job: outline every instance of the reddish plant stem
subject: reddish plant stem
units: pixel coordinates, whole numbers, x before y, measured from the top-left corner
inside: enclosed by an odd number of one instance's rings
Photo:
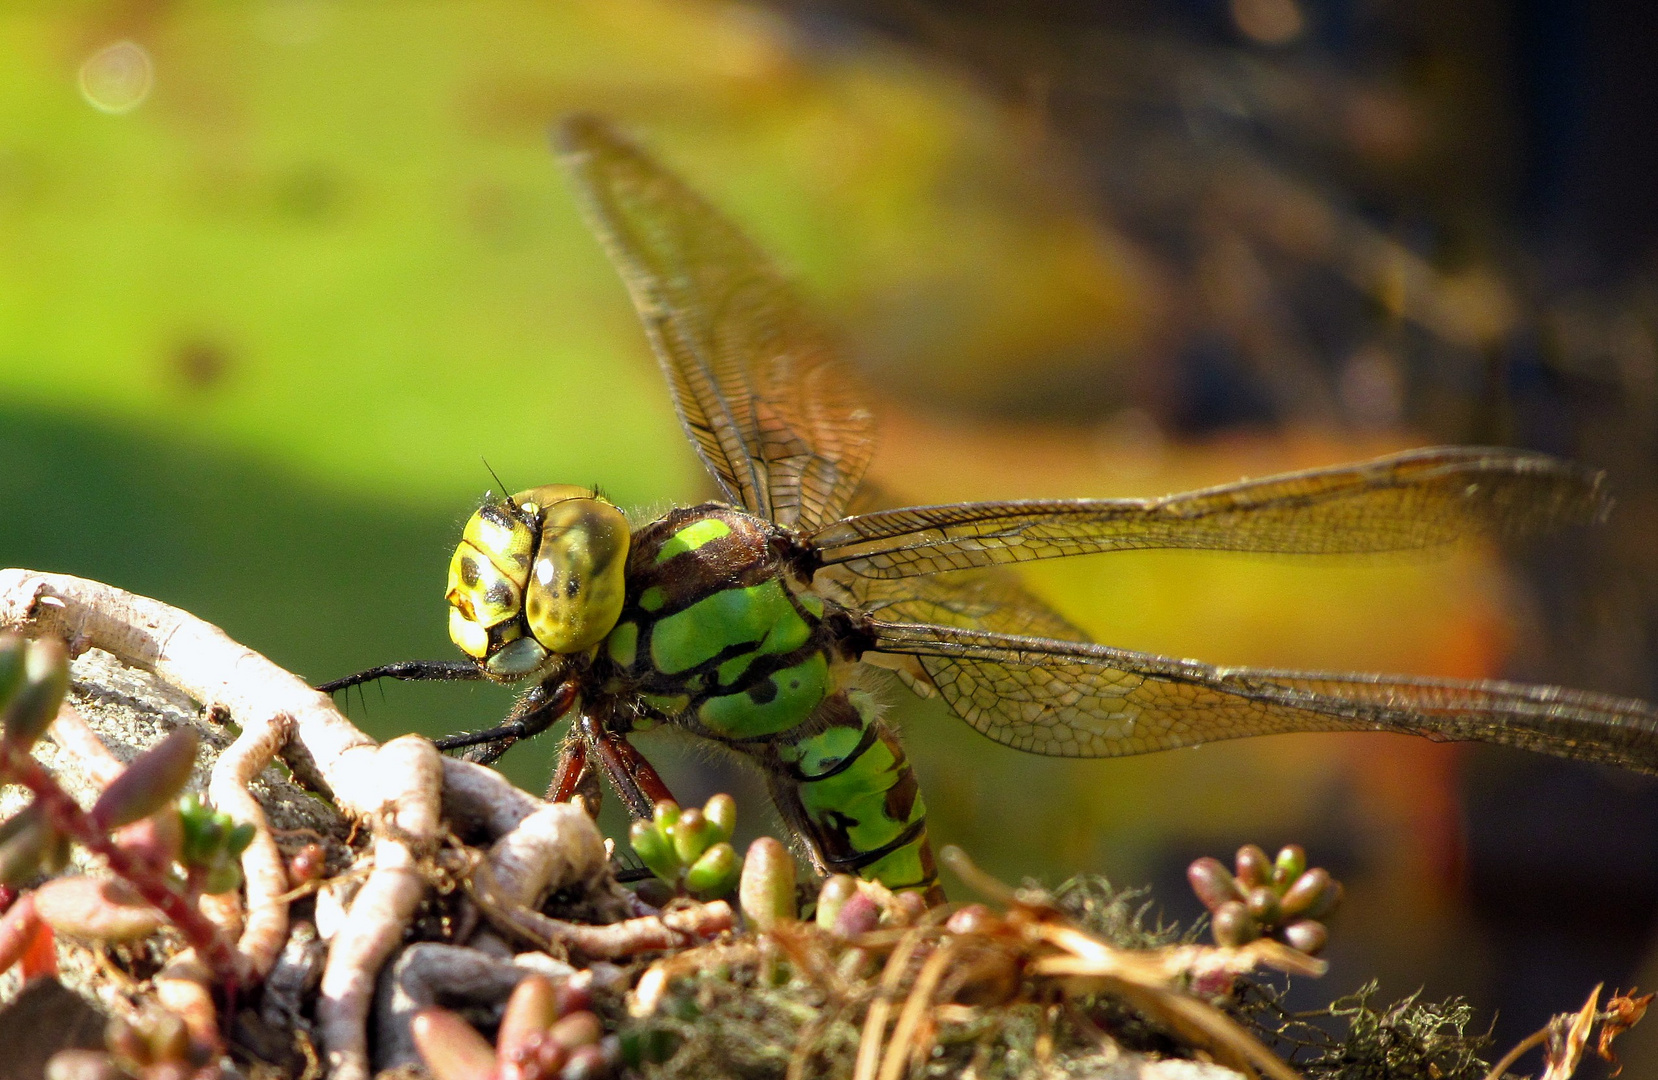
[[[240,956],[209,920],[152,868],[129,856],[104,833],[38,762],[26,753],[10,746],[0,748],[0,770],[9,781],[24,785],[34,793],[53,827],[103,858],[113,872],[129,882],[147,902],[169,919],[207,962],[217,982],[234,987],[240,980]]]
[[[0,971],[8,970],[23,957],[42,924],[35,910],[32,893],[28,893],[13,905],[0,920]]]

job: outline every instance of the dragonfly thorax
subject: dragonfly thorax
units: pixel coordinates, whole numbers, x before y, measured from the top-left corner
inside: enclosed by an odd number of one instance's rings
[[[549,484],[484,504],[468,521],[450,566],[446,596],[450,606],[449,627],[452,640],[492,678],[511,683],[537,674],[559,657],[591,649],[613,629],[622,608],[630,530],[622,512],[589,488]]]

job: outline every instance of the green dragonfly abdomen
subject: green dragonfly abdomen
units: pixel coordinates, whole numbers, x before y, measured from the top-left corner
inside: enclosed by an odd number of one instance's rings
[[[846,670],[837,636],[825,622],[825,601],[793,576],[767,523],[729,508],[710,505],[677,511],[634,535],[629,556],[627,594],[619,620],[602,648],[618,679],[639,695],[658,719],[727,745],[760,764],[785,814],[808,840],[821,869],[859,873],[894,888],[930,887],[934,877],[925,840],[925,811],[911,766],[866,697],[851,698],[839,685]]]
[[[916,777],[895,734],[879,718],[874,701],[862,692],[841,690],[823,702],[813,718],[815,730],[775,749],[776,756],[793,788],[774,782],[772,794],[787,816],[796,805],[806,831],[812,835],[829,870],[858,873],[894,889],[935,887],[937,875],[925,830],[926,810]]]

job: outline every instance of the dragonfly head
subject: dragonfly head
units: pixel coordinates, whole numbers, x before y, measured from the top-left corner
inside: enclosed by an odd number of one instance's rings
[[[451,639],[492,678],[509,683],[541,673],[560,657],[586,650],[599,643],[615,625],[623,604],[630,529],[621,511],[590,488],[548,484],[503,499],[488,501],[469,519],[449,569],[447,594]]]

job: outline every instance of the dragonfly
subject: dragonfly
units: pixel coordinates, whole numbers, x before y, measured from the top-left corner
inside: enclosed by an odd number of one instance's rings
[[[850,873],[940,900],[922,791],[867,668],[889,668],[915,693],[937,697],[982,736],[1033,754],[1099,759],[1284,732],[1382,731],[1494,743],[1658,773],[1658,710],[1642,700],[1510,682],[1216,666],[1098,645],[1021,584],[1009,567],[1022,561],[1153,548],[1292,554],[1382,553],[1431,548],[1478,536],[1520,536],[1603,519],[1611,504],[1600,474],[1545,455],[1504,448],[1437,447],[1156,498],[992,501],[884,509],[864,478],[874,450],[874,419],[850,365],[792,285],[740,229],[654,158],[596,117],[567,119],[554,137],[593,229],[632,297],[688,438],[720,490],[720,500],[678,508],[637,527],[597,489],[554,484],[486,500],[466,524],[446,584],[451,636],[466,659],[388,664],[320,686],[330,692],[378,678],[487,680],[525,686],[502,725],[438,742],[482,762],[568,718],[548,798],[598,797],[601,775],[637,819],[671,793],[628,736],[664,724],[724,746],[757,766],[782,817],[818,873]]]

